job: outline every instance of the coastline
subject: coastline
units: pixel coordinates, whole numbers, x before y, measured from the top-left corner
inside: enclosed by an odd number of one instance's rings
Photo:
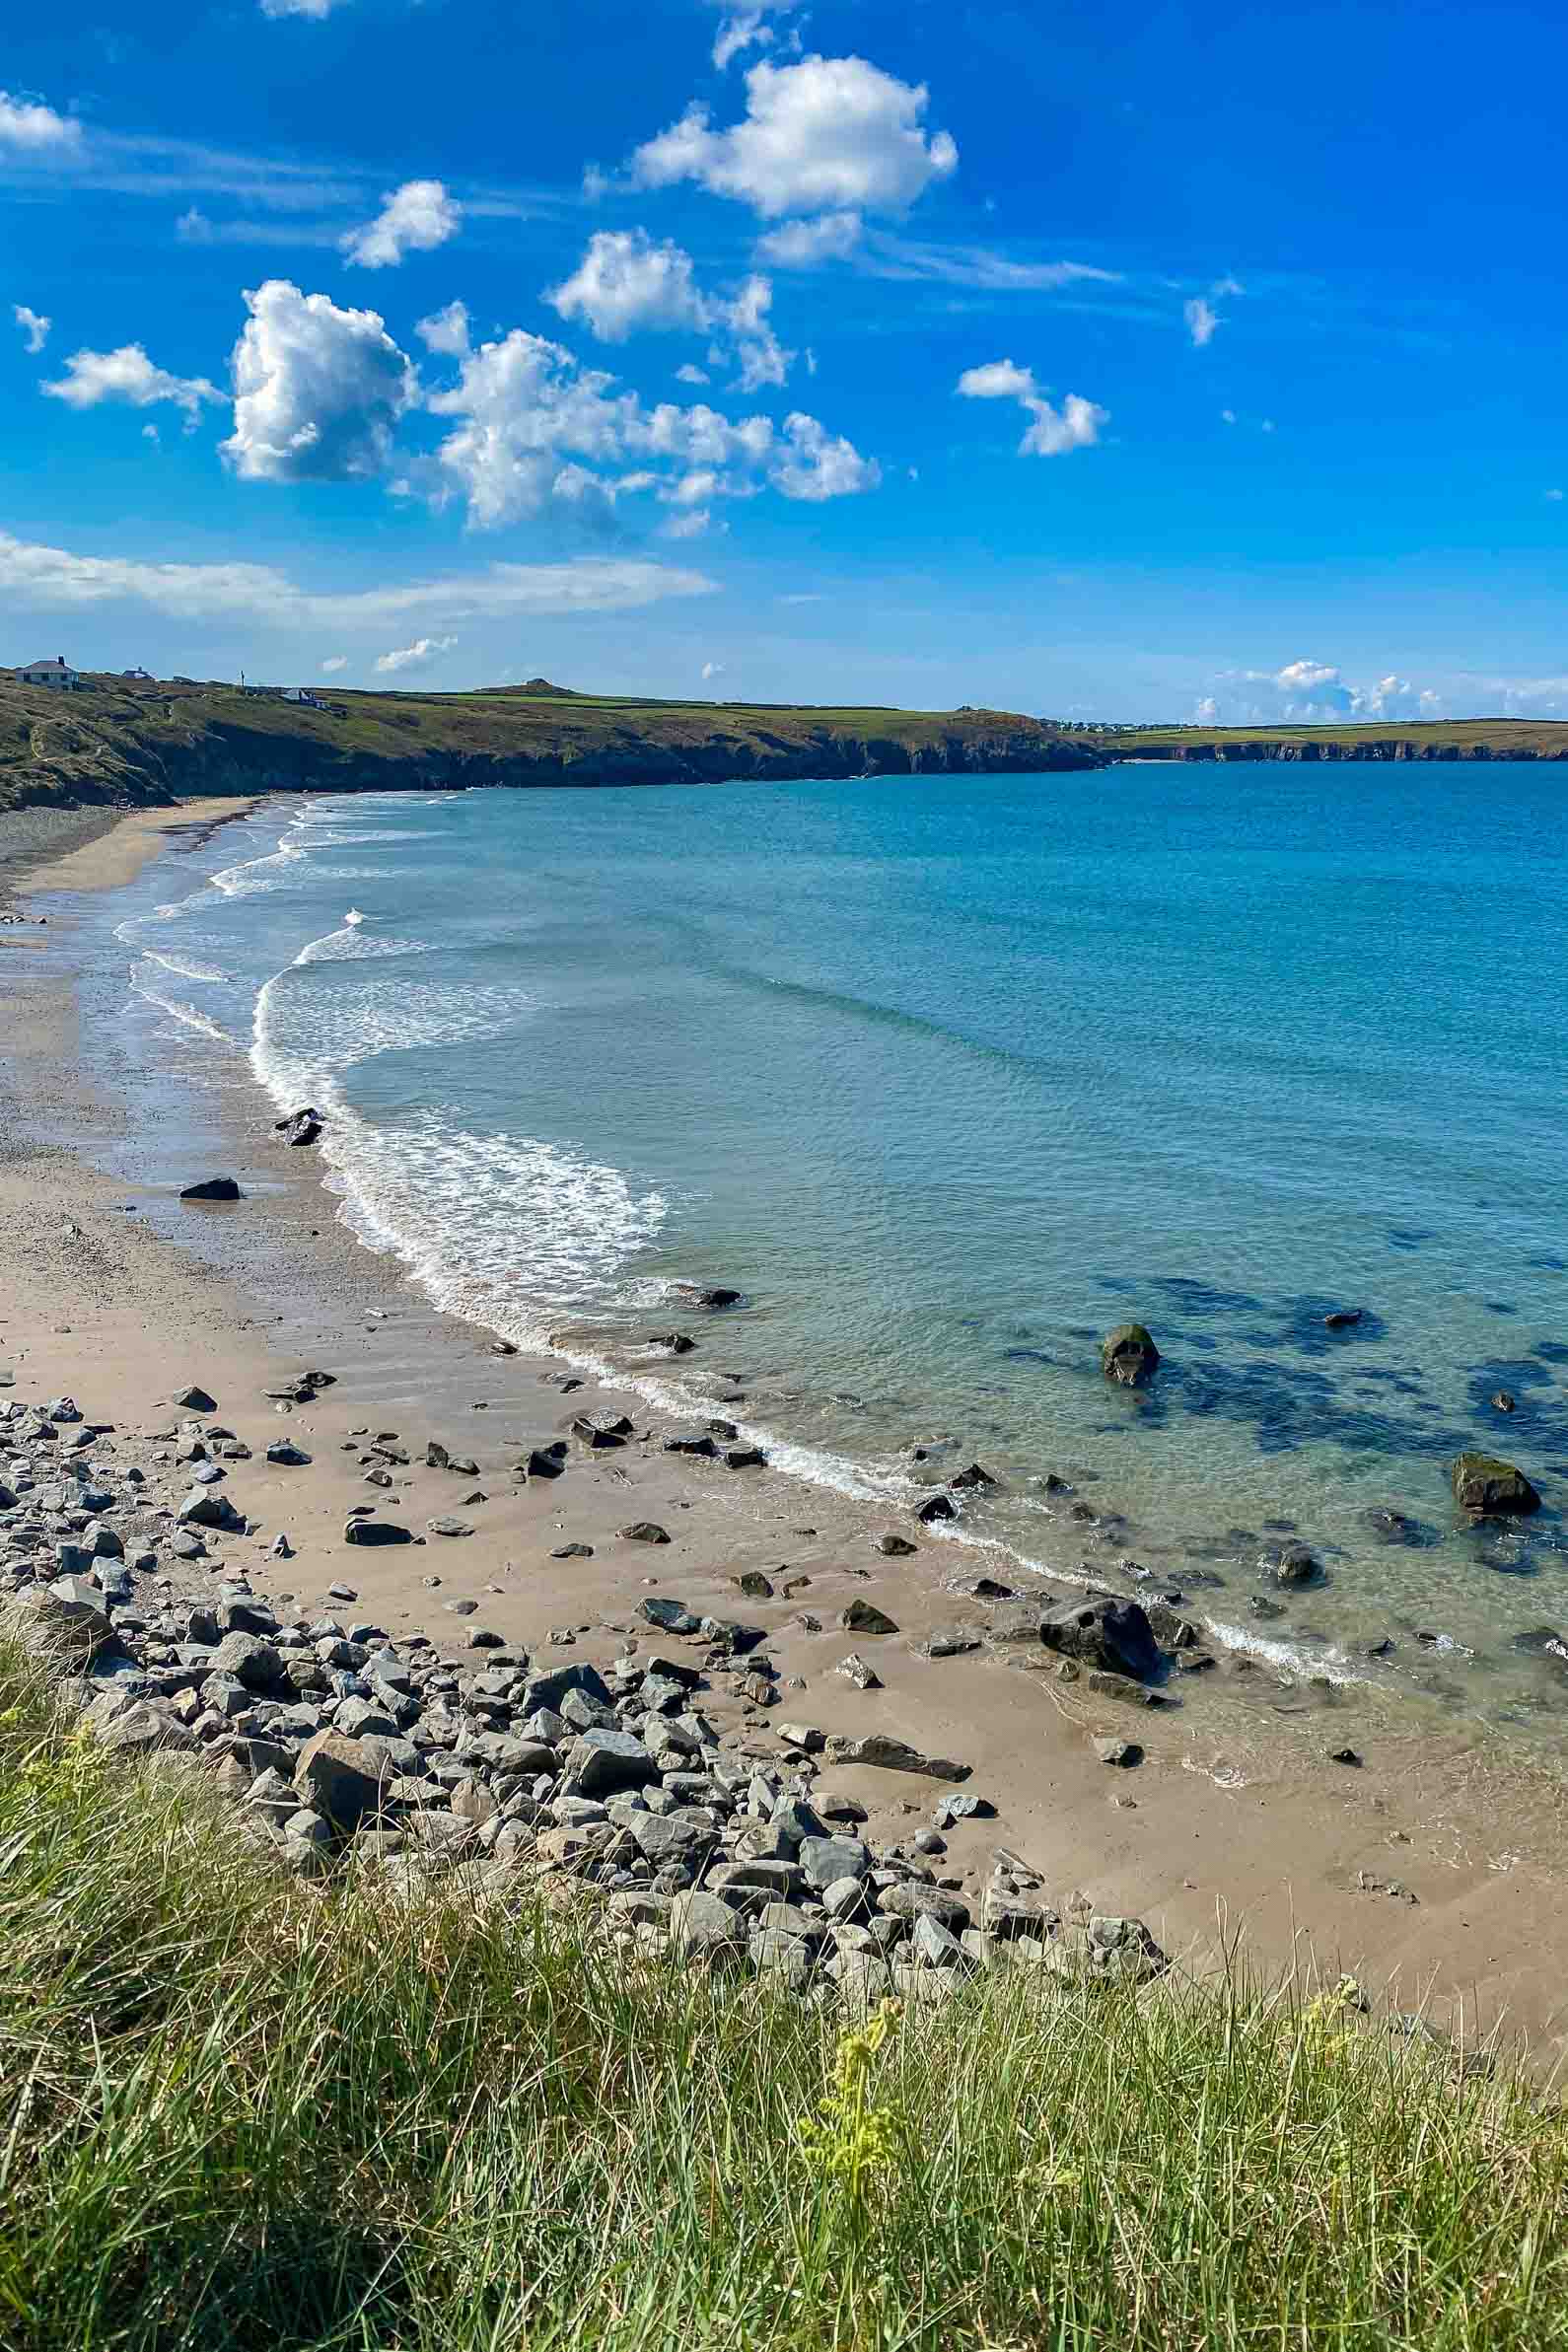
[[[1568,2029],[1549,1954],[1568,1917],[1553,1782],[1471,1733],[1432,1732],[1369,1686],[1329,1694],[1233,1658],[1182,1681],[1178,1706],[1136,1713],[997,1650],[919,1657],[933,1633],[980,1617],[971,1600],[946,1588],[997,1565],[961,1537],[929,1541],[911,1519],[767,1470],[737,1472],[662,1453],[663,1424],[641,1397],[599,1381],[563,1394],[560,1358],[494,1355],[487,1334],[439,1312],[346,1233],[308,1159],[278,1147],[260,1095],[225,1101],[240,1152],[264,1175],[235,1209],[180,1210],[167,1188],[99,1174],[92,1157],[109,1142],[121,1169],[136,1167],[140,1140],[82,1078],[67,931],[52,915],[49,929],[1,932],[44,951],[0,963],[20,1105],[0,1153],[0,1274],[8,1299],[0,1352],[23,1401],[70,1390],[117,1421],[156,1427],[159,1401],[198,1380],[257,1454],[280,1430],[260,1392],[282,1367],[321,1364],[338,1384],[283,1425],[315,1458],[308,1472],[248,1468],[246,1499],[264,1521],[287,1526],[298,1560],[247,1562],[256,1588],[312,1605],[346,1572],[383,1623],[452,1641],[448,1598],[472,1596],[505,1638],[536,1648],[570,1627],[574,1654],[602,1665],[624,1645],[629,1616],[647,1586],[720,1614],[737,1606],[736,1578],[762,1573],[774,1595],[746,1601],[784,1678],[783,1714],[832,1732],[882,1731],[964,1760],[1001,1818],[953,1831],[954,1865],[981,1868],[999,1840],[1027,1857],[1063,1895],[1082,1887],[1103,1906],[1143,1914],[1168,1948],[1209,1962],[1239,1925],[1252,1960],[1268,1968],[1309,1953],[1330,1974],[1347,1968],[1396,2007],[1464,2002],[1467,2032],[1501,2014],[1550,2053]],[[343,1548],[344,1512],[366,1496],[348,1432],[359,1426],[397,1428],[418,1464],[428,1436],[479,1462],[472,1536],[394,1558]],[[110,889],[197,826],[255,805],[223,802],[140,814],[30,872],[28,893]],[[575,1453],[563,1479],[511,1492],[504,1474],[519,1446],[562,1438],[581,1411],[629,1414],[652,1439],[606,1455]],[[892,1835],[924,1788],[860,1766],[835,1775]],[[470,1488],[415,1465],[400,1488],[415,1524],[454,1507]],[[837,1611],[861,1597],[896,1617],[898,1632],[870,1642],[836,1627]],[[1138,1738],[1146,1759],[1133,1773],[1106,1769],[1092,1745],[1104,1734]],[[831,1671],[847,1649],[869,1650],[886,1688],[863,1693]],[[647,1517],[668,1526],[674,1541],[655,1550],[618,1541],[615,1529]],[[919,1541],[913,1559],[881,1559],[872,1538],[890,1527]],[[745,1351],[745,1315],[704,1319]],[[1346,1743],[1366,1755],[1359,1771],[1326,1761]],[[552,1561],[564,1542],[591,1542],[591,1560]]]

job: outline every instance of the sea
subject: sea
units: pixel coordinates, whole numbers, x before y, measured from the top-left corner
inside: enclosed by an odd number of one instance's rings
[[[1032,1566],[1122,1592],[1178,1592],[1217,1639],[1293,1674],[1377,1682],[1553,1741],[1568,1722],[1568,776],[1546,763],[1284,764],[1260,762],[984,777],[279,798],[79,916],[104,925],[101,970],[115,1053],[149,1084],[257,1088],[275,1116],[311,1103],[326,1121],[318,1154],[345,1225],[442,1307],[502,1337],[612,1374],[679,1417],[741,1392],[731,1417],[800,1480],[906,1508],[972,1461],[997,1482],[965,1499],[962,1527],[1022,1575]],[[1470,1526],[1453,1508],[1448,1464],[1470,1446],[1519,1461],[1546,1500],[1529,1523]],[[1148,1324],[1164,1359],[1147,1390],[1114,1390],[1100,1373],[1100,1336],[1127,1319]],[[680,1283],[732,1286],[743,1303],[718,1315],[685,1304]],[[1319,1579],[1282,1590],[1275,1555],[1308,1544]]]

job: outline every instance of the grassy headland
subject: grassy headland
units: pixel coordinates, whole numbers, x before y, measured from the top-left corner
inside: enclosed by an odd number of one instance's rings
[[[68,695],[0,678],[0,808],[166,805],[182,797],[294,789],[336,791],[478,785],[651,783],[978,770],[998,771],[1097,765],[1100,754],[1085,741],[1024,716],[983,710],[936,712],[647,700],[572,693],[544,683],[455,694],[325,691],[320,708],[224,685],[136,681],[93,676],[84,691]]]
[[[1568,759],[1568,722],[1483,718],[1468,720],[1398,723],[1384,721],[1357,724],[1212,728],[1193,726],[1095,730],[1087,739],[1109,758],[1151,758],[1186,760],[1253,760]]]
[[[1180,2346],[1519,2352],[1568,2344],[1568,2135],[1559,2105],[1361,2015],[1347,1996],[1068,1984],[1021,1967],[989,1971],[937,2008],[889,2012],[866,2038],[843,2010],[606,1948],[582,1917],[474,1901],[455,1878],[410,1900],[361,1878],[302,1885],[246,1845],[198,1766],[125,1765],[68,1723],[16,1650],[0,1647],[0,2341],[12,2352],[89,2344],[117,2352],[544,2352],[563,2346],[794,2352],[978,2345],[1165,2352]]]

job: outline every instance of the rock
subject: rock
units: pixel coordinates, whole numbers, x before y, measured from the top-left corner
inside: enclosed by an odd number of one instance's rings
[[[638,1613],[650,1624],[664,1631],[679,1635],[695,1634],[701,1630],[702,1621],[679,1601],[647,1595],[638,1604]]]
[[[1454,1495],[1461,1508],[1477,1516],[1528,1516],[1540,1508],[1541,1495],[1515,1464],[1479,1452],[1465,1452],[1457,1457],[1452,1466],[1451,1479]]]
[[[355,1519],[347,1522],[344,1529],[343,1539],[345,1543],[366,1546],[380,1546],[410,1543],[414,1540],[411,1531],[396,1523],[367,1519]]]
[[[1330,1330],[1340,1330],[1356,1326],[1363,1320],[1364,1309],[1333,1311],[1323,1317],[1323,1326]]]
[[[1110,1766],[1132,1769],[1143,1761],[1144,1751],[1137,1743],[1110,1737],[1096,1737],[1093,1743],[1096,1754],[1102,1763]]]
[[[211,1655],[209,1671],[216,1675],[233,1676],[250,1689],[264,1691],[271,1689],[283,1678],[283,1662],[279,1651],[271,1642],[249,1632],[236,1631],[227,1634]]]
[[[167,1750],[182,1753],[193,1753],[200,1746],[193,1733],[152,1704],[134,1703],[94,1727],[99,1743],[125,1756],[141,1756]]]
[[[927,1756],[903,1742],[885,1735],[875,1734],[860,1738],[836,1735],[827,1742],[828,1756],[835,1764],[863,1764],[883,1769],[916,1774],[959,1783],[968,1778],[972,1767],[947,1758]]]
[[[970,1905],[958,1893],[919,1882],[910,1882],[883,1889],[880,1904],[885,1915],[912,1922],[928,1915],[956,1934],[970,1924]]]
[[[198,1488],[185,1498],[177,1515],[180,1527],[196,1527],[235,1531],[243,1524],[233,1505],[223,1496],[212,1491]]]
[[[1364,1758],[1352,1747],[1346,1746],[1329,1751],[1328,1760],[1348,1767],[1361,1767]]]
[[[1285,1546],[1272,1556],[1271,1564],[1276,1584],[1287,1589],[1297,1588],[1319,1582],[1322,1575],[1321,1566],[1307,1544],[1298,1543]]]
[[[916,1507],[915,1516],[921,1523],[928,1526],[956,1519],[958,1515],[956,1506],[946,1494],[938,1492]]]
[[[425,1461],[428,1467],[446,1469],[450,1463],[450,1456],[447,1448],[433,1438],[427,1442]]]
[[[428,1532],[449,1538],[459,1538],[471,1535],[473,1532],[471,1525],[460,1518],[450,1515],[441,1515],[427,1521]]]
[[[61,1578],[54,1586],[31,1591],[25,1601],[31,1619],[40,1629],[47,1643],[85,1664],[110,1645],[115,1637],[100,1592],[83,1578]]]
[[[649,1521],[633,1522],[617,1531],[619,1537],[624,1540],[653,1544],[668,1544],[671,1538],[667,1531],[656,1523]]]
[[[747,1953],[757,1974],[780,1977],[790,1991],[802,1994],[809,1990],[816,1964],[816,1954],[812,1946],[779,1929],[758,1928],[749,1938]]]
[[[566,1465],[567,1449],[563,1441],[546,1447],[532,1449],[522,1465],[528,1477],[539,1479],[552,1480],[562,1475]]]
[[[738,1580],[738,1588],[746,1597],[752,1598],[770,1599],[774,1597],[774,1587],[766,1575],[757,1570],[745,1571]]]
[[[713,1459],[717,1458],[719,1449],[712,1435],[703,1433],[691,1435],[677,1435],[665,1440],[663,1450],[669,1454]]]
[[[918,1546],[900,1534],[889,1532],[881,1534],[875,1538],[875,1549],[884,1557],[907,1557],[917,1553]]]
[[[1160,1353],[1147,1327],[1133,1321],[1117,1327],[1105,1335],[1100,1344],[1103,1375],[1116,1386],[1135,1387],[1145,1385],[1153,1376],[1161,1361]]]
[[[676,1355],[683,1355],[693,1351],[696,1343],[687,1335],[677,1332],[649,1335],[644,1342],[646,1346],[663,1348]]]
[[[392,1777],[375,1747],[334,1730],[322,1730],[305,1745],[294,1770],[294,1785],[309,1809],[321,1815],[343,1833],[350,1833],[380,1809],[384,1782]]]
[[[1105,1671],[1151,1682],[1163,1673],[1165,1663],[1144,1610],[1137,1603],[1103,1599],[1069,1606],[1040,1618],[1039,1637],[1044,1646],[1056,1654]]]
[[[848,1679],[861,1691],[882,1688],[881,1678],[870,1664],[852,1652],[842,1660],[833,1671]]]
[[[734,1446],[727,1449],[724,1456],[726,1466],[732,1470],[738,1470],[765,1466],[767,1458],[761,1449],[753,1446]]]
[[[855,1633],[882,1635],[897,1633],[898,1625],[876,1605],[858,1597],[840,1612],[838,1621],[842,1629]]]
[[[911,1942],[915,1958],[922,1965],[969,1970],[976,1964],[947,1926],[929,1912],[922,1912],[915,1918]]]
[[[231,1177],[217,1177],[200,1180],[182,1189],[178,1197],[183,1201],[205,1202],[236,1201],[243,1197],[238,1181]]]
[[[939,1803],[934,1817],[936,1827],[940,1830],[947,1830],[965,1818],[995,1818],[996,1807],[992,1802],[982,1797],[973,1795],[947,1796]]]
[[[799,1841],[798,1862],[811,1888],[820,1893],[839,1880],[864,1878],[872,1866],[871,1850],[859,1839],[836,1836],[808,1836]]]
[[[311,1456],[289,1441],[280,1441],[268,1446],[266,1450],[266,1459],[268,1462],[281,1466],[309,1466],[312,1460]]]
[[[288,1146],[296,1148],[310,1146],[318,1141],[322,1130],[321,1120],[314,1109],[306,1108],[296,1113],[286,1126],[285,1141]]]
[[[739,1290],[720,1286],[700,1286],[684,1282],[673,1284],[671,1295],[683,1303],[711,1310],[723,1309],[739,1303],[743,1295]]]
[[[573,1792],[591,1799],[644,1786],[660,1777],[658,1769],[644,1745],[628,1732],[595,1728],[581,1735],[566,1753],[566,1772]]]
[[[670,1942],[677,1957],[710,1966],[739,1966],[746,1957],[747,1929],[741,1914],[718,1895],[704,1890],[678,1893],[670,1907]]]
[[[1502,1413],[1509,1414],[1515,1411],[1517,1402],[1513,1393],[1505,1390],[1500,1390],[1491,1398],[1492,1407]]]
[[[175,1406],[197,1414],[209,1414],[217,1410],[216,1399],[201,1387],[193,1386],[185,1389],[175,1395],[172,1401]]]
[[[553,1559],[580,1559],[594,1557],[594,1546],[579,1542],[570,1542],[552,1550],[549,1556]]]
[[[975,1491],[997,1487],[1000,1482],[976,1462],[971,1464],[951,1479],[950,1484],[955,1491]]]

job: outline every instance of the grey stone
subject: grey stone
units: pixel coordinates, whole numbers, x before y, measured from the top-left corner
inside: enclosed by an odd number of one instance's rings
[[[871,1850],[861,1841],[855,1838],[822,1836],[803,1838],[799,1848],[799,1863],[809,1885],[819,1892],[842,1878],[863,1879],[872,1866]]]
[[[566,1771],[575,1792],[590,1797],[605,1796],[620,1789],[639,1787],[659,1778],[658,1769],[643,1744],[627,1732],[597,1728],[580,1735],[566,1754]]]
[[[880,1733],[860,1738],[835,1735],[827,1743],[827,1751],[833,1763],[871,1765],[881,1769],[911,1773],[960,1783],[968,1777],[972,1767],[947,1758],[927,1756],[905,1743]]]
[[[294,1782],[311,1809],[321,1814],[340,1830],[350,1832],[380,1808],[383,1783],[391,1777],[376,1750],[336,1731],[327,1729],[307,1743],[295,1767]]]
[[[887,1915],[914,1921],[928,1915],[955,1933],[970,1925],[970,1907],[963,1897],[955,1892],[917,1882],[910,1882],[884,1889],[881,1897],[881,1908]]]

